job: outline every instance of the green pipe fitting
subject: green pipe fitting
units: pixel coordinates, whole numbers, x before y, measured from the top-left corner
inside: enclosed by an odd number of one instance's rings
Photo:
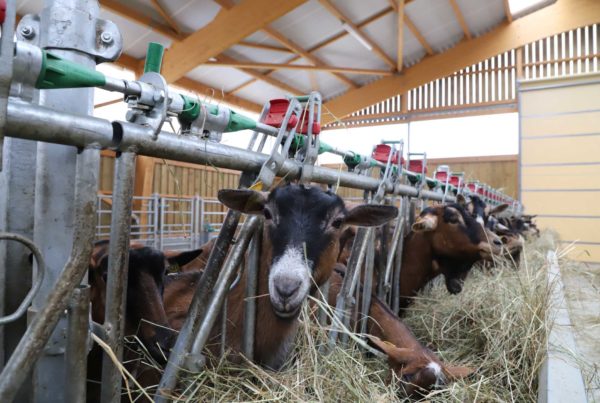
[[[234,111],[230,111],[230,116],[229,123],[225,131],[226,132],[232,132],[256,128],[256,121],[243,115],[239,114]]]
[[[46,51],[42,51],[42,63],[41,70],[35,85],[37,89],[81,88],[102,86],[106,84],[106,77],[100,72],[61,58]]]
[[[160,73],[164,51],[163,45],[151,41],[148,45],[144,68],[144,73],[153,72]]]

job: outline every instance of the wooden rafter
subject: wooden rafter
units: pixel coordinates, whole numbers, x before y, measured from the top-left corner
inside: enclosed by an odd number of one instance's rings
[[[287,38],[277,31],[268,27],[266,27],[262,30],[272,38],[275,39],[294,52],[301,57],[305,58],[316,66],[321,67],[326,67],[326,64],[320,59],[314,55],[307,51],[291,40]],[[335,72],[332,73],[341,81],[352,88],[357,88],[358,86],[350,79],[342,74]]]
[[[311,53],[316,51],[348,35],[347,31],[344,30],[326,39],[307,50],[307,52]],[[357,26],[361,28],[389,14],[393,9],[389,7],[358,23]],[[250,80],[231,90],[232,94],[251,84],[257,80],[255,79]],[[288,61],[289,64],[301,58],[301,56],[296,56]],[[268,76],[272,74],[276,70],[274,70],[261,74],[264,76]]]
[[[94,109],[97,109],[112,105],[121,102],[123,102],[123,97],[121,97],[107,101],[101,102],[97,104],[94,105]]]
[[[323,116],[324,124],[332,122],[335,116],[342,118],[356,111],[442,77],[446,76],[486,59],[552,35],[595,23],[600,19],[600,3],[596,0],[561,0],[535,12],[515,20],[509,24],[504,24],[487,33],[469,41],[464,41],[446,52],[427,57],[417,64],[404,70],[404,74],[395,76],[385,77],[355,90],[351,90],[325,104],[326,110],[332,113]]]
[[[393,72],[388,70],[354,68],[329,66],[321,66],[303,65],[287,64],[265,63],[241,61],[222,62],[218,61],[212,62],[212,61],[205,64],[207,66],[219,66],[232,67],[246,69],[258,69],[281,70],[295,70],[316,71],[335,72],[352,74],[375,75],[385,76],[394,74]]]
[[[452,7],[458,21],[462,29],[464,34],[467,39],[472,39],[472,36],[470,32],[467,24],[463,14],[460,9],[456,1],[457,0],[449,0],[450,4]]]
[[[149,28],[173,40],[178,41],[183,39],[183,35],[179,34],[173,30],[170,26],[156,22],[153,19],[142,14],[139,11],[127,6],[120,2],[115,0],[100,0],[99,2],[101,6],[109,11],[119,15]]]
[[[160,2],[159,0],[151,0],[152,5],[165,20],[172,29],[179,35],[181,34],[181,30],[180,30],[179,26],[172,16],[171,16]]]
[[[296,60],[302,57],[308,60],[316,66],[321,66],[326,64],[314,55],[302,48],[302,47],[283,35],[275,29],[268,27],[264,27],[262,31],[273,39],[277,41],[289,49],[298,56],[291,60]],[[357,88],[358,86],[352,80],[340,73],[333,73],[336,77],[351,88]],[[229,0],[215,0],[220,6],[227,10],[232,8],[236,4]],[[255,80],[249,80],[246,85],[238,87],[240,89],[247,85],[251,84]],[[271,72],[263,74],[266,76]]]
[[[382,60],[389,66],[393,69],[397,68],[396,67],[396,62],[383,51],[383,49],[371,38],[367,35],[360,31],[360,28],[345,15],[342,12],[339,8],[334,5],[331,1],[327,0],[319,0],[320,4],[331,14],[340,20],[352,29],[359,33],[364,41],[371,46],[373,52]]]
[[[264,50],[273,51],[284,53],[293,54],[291,50],[286,47],[277,46],[247,41],[242,41],[236,45]]]
[[[228,10],[220,13],[213,20],[204,27],[191,34],[181,41],[172,44],[163,61],[162,73],[167,80],[171,82],[176,81],[194,68],[208,61],[210,57],[218,55],[244,38],[284,15],[307,0],[290,0],[274,2],[270,0],[245,0]]]
[[[398,0],[397,9],[397,70],[401,71],[403,67],[403,60],[404,52],[403,54],[404,46],[404,25],[405,9],[404,11],[405,4],[404,0]]]
[[[404,17],[404,22],[405,24],[423,47],[429,55],[433,55],[434,52],[431,46],[423,36],[418,29],[414,24],[410,18],[405,14]]]
[[[144,24],[144,21],[147,21],[146,17],[140,17],[139,13],[134,12],[133,10],[121,5],[120,3],[115,4],[110,0],[107,1],[101,0],[103,7],[105,7],[109,10],[120,14],[130,20]],[[139,75],[143,69],[144,60],[132,58],[124,54],[122,57],[122,61],[127,64],[127,68]],[[259,79],[290,93],[295,94],[300,91],[296,89],[292,91],[292,87],[288,85],[282,86],[277,85],[275,80],[271,80],[271,77],[259,77],[259,73],[254,71],[250,72],[246,71],[246,73],[256,78],[252,80]],[[152,29],[153,29],[157,32],[167,36],[174,41],[178,41],[184,38],[182,36],[178,35],[165,26],[161,26],[161,28],[157,30],[156,26],[147,26]],[[264,49],[281,51],[290,53],[289,49],[267,45],[250,43],[242,41],[239,45]]]
[[[247,74],[251,76],[267,83],[271,85],[284,90],[294,95],[301,95],[305,92],[301,90],[283,82],[273,77],[268,76],[264,76],[259,73],[252,68],[245,68],[240,65],[244,64],[224,54],[220,54],[222,55],[217,56],[217,63],[222,63],[230,67],[234,67],[239,68]]]
[[[503,0],[505,14],[506,18],[509,23],[513,21],[513,18],[511,13],[509,4],[509,0]]]

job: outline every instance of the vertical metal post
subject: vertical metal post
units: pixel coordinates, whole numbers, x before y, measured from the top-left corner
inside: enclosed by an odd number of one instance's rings
[[[0,375],[0,402],[12,402],[20,386],[38,359],[37,372],[46,369],[46,373],[38,373],[34,383],[34,401],[65,401],[65,389],[56,392],[58,397],[47,397],[51,390],[56,390],[56,386],[46,387],[48,383],[58,384],[65,388],[63,381],[66,373],[64,363],[66,326],[57,334],[57,325],[67,306],[73,291],[80,283],[89,266],[93,240],[95,235],[98,180],[100,150],[93,148],[86,148],[78,153],[77,157],[74,199],[77,200],[73,212],[75,225],[72,244],[68,249],[71,253],[65,266],[58,271],[60,275],[52,289],[46,289],[47,297],[42,305],[37,306],[38,311]],[[80,329],[81,333],[87,334],[88,329]],[[63,360],[56,362],[58,356]],[[81,376],[81,380],[85,382],[85,377]],[[47,344],[53,334],[54,338]],[[38,297],[43,288],[42,284]],[[41,354],[45,354],[38,360]]]
[[[402,197],[401,201],[399,218],[397,224],[400,228],[398,237],[396,240],[395,249],[395,253],[392,257],[394,268],[392,279],[391,299],[391,309],[395,312],[399,312],[400,302],[400,275],[401,271],[404,241],[406,230],[406,224],[408,220],[407,213],[409,201],[408,197]]]
[[[369,310],[371,302],[374,266],[375,250],[375,231],[374,229],[370,231],[366,254],[364,275],[362,291],[362,301],[359,320],[360,326],[356,326],[362,334],[366,333],[368,320]],[[360,291],[360,285],[356,287]],[[359,301],[357,297],[357,303]]]
[[[131,216],[132,210],[136,160],[136,154],[132,152],[125,152],[116,156],[113,186],[113,197],[108,265],[108,272],[106,288],[105,318],[104,327],[106,331],[107,343],[120,361],[123,351],[122,339],[124,335],[125,321],[125,310],[127,290]],[[102,377],[101,402],[119,402],[121,397],[121,374],[108,356],[104,353],[102,368]]]
[[[243,344],[242,349],[244,354],[249,360],[253,360],[254,354],[254,340],[256,324],[256,299],[258,279],[258,274],[260,262],[260,256],[262,240],[262,225],[259,225],[249,245],[248,258],[246,264],[246,296],[244,310]]]
[[[77,403],[85,401],[86,397],[86,378],[82,375],[86,373],[87,369],[88,337],[88,333],[81,330],[89,328],[90,306],[90,287],[87,285],[78,286],[74,291],[68,309],[68,319],[67,338],[69,342],[66,347],[66,377],[65,382],[66,388],[65,393],[66,397],[65,401],[69,403]]]
[[[158,249],[160,248],[159,235],[159,218],[160,204],[161,202],[158,194],[154,193],[152,196],[153,212],[153,246]]]
[[[77,151],[74,147],[39,142],[37,148],[37,156],[34,219],[34,241],[40,248],[46,260],[48,271],[41,288],[33,303],[33,310],[37,312],[47,311],[49,296],[59,288],[57,281],[75,243],[84,241],[75,238],[74,233],[77,227],[88,225],[74,220],[75,202],[73,196],[75,187]],[[51,45],[53,54],[93,69],[96,64],[92,49],[77,51],[72,49],[83,45],[80,40],[81,33],[90,29],[90,20],[95,20],[99,15],[98,1],[89,0],[77,1],[69,0],[46,0],[44,9],[40,14],[40,43],[43,48]],[[33,394],[35,402],[64,401],[66,388],[65,381],[66,370],[65,357],[67,326],[66,316],[61,312],[55,315],[58,323],[34,370]],[[40,91],[40,104],[59,112],[63,111],[84,116],[93,114],[93,88],[78,88]],[[83,152],[90,163],[87,169],[98,170],[99,151],[90,149]],[[95,215],[88,220],[95,222],[97,183],[95,179],[90,190],[94,204],[89,208]],[[74,267],[77,272],[77,282],[81,281],[86,268],[77,266],[84,263],[78,261]],[[86,259],[91,251],[91,245],[85,245]],[[86,381],[82,373],[78,379],[69,382]],[[69,298],[72,287],[63,289],[70,294],[63,296]],[[39,320],[49,321],[43,315]],[[97,177],[97,172],[88,174]],[[80,329],[84,334],[88,329]]]
[[[6,232],[17,233],[32,240],[34,220],[32,212],[34,208],[36,142],[7,137],[4,144],[4,153],[3,168],[0,176],[0,232]],[[28,260],[29,251],[19,243],[2,241],[0,245],[0,286],[3,292],[0,291],[0,308],[4,304],[2,313],[15,311],[31,287],[32,281],[32,267]],[[1,327],[3,343],[0,347],[4,356],[0,361],[1,367],[15,349],[27,326],[27,318],[23,317]],[[25,385],[17,400],[22,401],[27,400],[31,390],[30,386]]]

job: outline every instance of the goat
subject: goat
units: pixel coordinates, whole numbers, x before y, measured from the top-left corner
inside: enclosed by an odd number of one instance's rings
[[[301,307],[308,295],[329,279],[339,253],[339,240],[345,226],[379,226],[392,219],[397,215],[396,207],[366,204],[347,208],[340,197],[317,187],[290,184],[273,190],[267,195],[253,190],[220,190],[218,196],[219,200],[229,208],[248,214],[264,215],[264,222],[258,279],[256,328],[254,351],[254,360],[262,366],[276,370],[282,368],[291,350],[299,323],[297,319]],[[192,273],[170,276],[166,285],[164,303],[169,322],[174,329],[180,329],[201,273]],[[229,293],[227,300],[226,345],[231,352],[229,358],[237,360],[241,351],[245,289],[245,276]],[[221,324],[215,323],[207,347],[214,356],[219,354]]]
[[[474,372],[471,368],[451,366],[444,363],[430,350],[423,346],[416,338],[408,326],[403,323],[386,305],[375,296],[372,296],[368,314],[368,321],[367,330],[369,339],[374,345],[388,356],[388,362],[390,369],[401,383],[404,390],[409,397],[420,394],[446,382],[465,377]],[[337,264],[331,277],[328,298],[329,305],[335,308],[337,296],[340,290],[345,272],[345,266]],[[361,288],[357,306],[361,305],[363,291]]]
[[[502,250],[502,242],[498,236],[485,229],[485,220],[484,211],[479,211],[477,205],[472,212],[467,211],[465,199],[459,196],[457,203],[428,207],[421,212],[412,226],[412,230],[404,240],[400,278],[400,287],[401,307],[406,307],[412,297],[431,280],[441,274],[444,275],[448,291],[453,294],[460,293],[464,279],[474,263],[482,259],[489,259],[494,255],[499,255]]]

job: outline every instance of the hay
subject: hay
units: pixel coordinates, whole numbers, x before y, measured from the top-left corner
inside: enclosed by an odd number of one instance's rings
[[[432,392],[423,399],[432,402],[501,401],[528,402],[537,401],[537,375],[543,359],[548,325],[545,317],[548,304],[548,288],[546,284],[545,256],[547,249],[554,249],[554,235],[545,233],[541,238],[525,246],[523,261],[519,270],[515,270],[511,262],[496,262],[496,267],[489,269],[474,268],[461,294],[453,296],[448,294],[442,281],[438,281],[425,291],[407,313],[405,320],[421,342],[429,346],[446,362],[475,367],[477,371],[475,375]],[[336,347],[327,355],[320,348],[328,342],[325,332],[313,323],[305,307],[301,317],[302,321],[295,352],[284,369],[279,372],[267,371],[251,363],[235,364],[222,360],[213,368],[198,374],[186,374],[182,379],[179,395],[181,402],[270,401],[349,401],[372,402],[402,401],[396,386],[388,384],[389,371],[385,362],[378,358],[366,357],[353,342],[346,348]]]

